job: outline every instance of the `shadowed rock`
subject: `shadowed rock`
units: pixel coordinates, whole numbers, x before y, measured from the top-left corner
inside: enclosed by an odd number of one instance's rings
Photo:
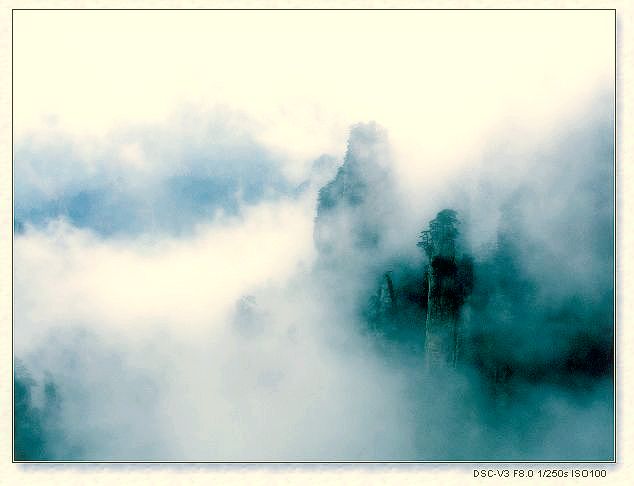
[[[459,358],[464,338],[461,331],[461,310],[467,296],[471,293],[473,285],[473,265],[470,256],[461,253],[459,237],[459,223],[456,211],[445,209],[437,214],[436,218],[430,222],[429,229],[422,232],[418,246],[424,250],[429,262],[425,271],[428,292],[427,302],[425,358],[428,367],[434,367],[444,364],[455,366]]]

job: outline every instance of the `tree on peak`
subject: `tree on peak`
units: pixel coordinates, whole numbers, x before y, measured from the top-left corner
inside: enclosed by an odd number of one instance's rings
[[[423,249],[430,260],[436,256],[442,256],[448,258],[455,258],[456,248],[456,242],[460,233],[459,228],[460,223],[456,211],[451,209],[444,209],[437,214],[436,218],[429,222],[429,229],[425,230],[420,233],[420,239],[417,246]]]

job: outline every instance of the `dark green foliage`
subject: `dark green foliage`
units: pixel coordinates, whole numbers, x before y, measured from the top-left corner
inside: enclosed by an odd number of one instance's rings
[[[612,324],[611,301],[588,304],[573,294],[559,302],[552,310],[544,305],[539,283],[521,264],[522,242],[510,232],[499,235],[497,244],[492,253],[477,264],[478,279],[471,302],[473,319],[468,342],[469,360],[493,386],[495,393],[512,393],[518,383],[555,383],[566,388],[587,389],[599,378],[609,377],[612,372]]]
[[[464,302],[465,290],[458,279],[459,267],[455,259],[447,258],[440,256],[435,256],[430,264],[431,270],[430,275],[435,276],[429,280],[433,282],[429,287],[429,302],[430,312],[434,312],[449,319],[458,319],[461,308]]]
[[[76,449],[69,448],[59,424],[62,403],[58,387],[50,377],[45,378],[41,384],[34,380],[29,372],[20,360],[16,359],[14,381],[14,458],[18,461],[41,461],[61,459],[68,457],[75,457],[80,452]],[[40,386],[41,400],[36,400],[36,392]],[[65,450],[70,451],[67,455],[61,453]]]
[[[429,229],[421,233],[421,239],[418,246],[423,248],[429,261],[425,274],[427,278],[428,294],[428,304],[426,320],[426,336],[425,357],[428,367],[435,368],[445,363],[455,367],[463,353],[462,349],[464,339],[461,318],[462,308],[473,287],[472,259],[461,251],[459,221],[455,210],[446,209],[439,212],[434,220],[429,223]]]
[[[425,270],[426,290],[428,297],[428,304],[433,312],[439,312],[447,318],[458,319],[461,308],[472,291],[474,283],[473,258],[465,253],[460,254],[460,236],[458,216],[456,210],[446,209],[439,212],[434,220],[429,223],[429,229],[422,232],[420,241],[416,245],[424,250],[429,260],[429,264]]]
[[[41,404],[37,404],[34,397],[38,384],[20,361],[16,359],[14,382],[14,450],[15,460],[49,460],[54,456],[57,445],[54,440],[57,434],[56,425],[60,410],[60,399],[57,387],[49,377],[43,382],[43,400]]]
[[[418,270],[407,265],[393,265],[394,270],[384,273],[376,281],[374,294],[370,296],[362,312],[362,318],[365,323],[370,334],[376,337],[381,349],[385,350],[390,349],[397,353],[412,353],[420,356],[424,342],[424,326],[420,326],[424,320],[427,298],[422,291],[423,278]]]
[[[15,367],[14,388],[14,458],[19,461],[28,460],[43,460],[46,456],[46,442],[42,422],[42,413],[33,403],[33,389],[35,385],[35,381],[31,378],[25,368],[18,362]]]
[[[439,212],[434,220],[430,221],[429,228],[420,234],[420,240],[416,245],[423,249],[429,259],[437,255],[444,256],[450,258],[454,256],[456,251],[456,244],[459,234],[459,223],[456,211],[450,209],[446,209]]]
[[[419,330],[418,340],[429,340],[434,352],[459,354],[461,363],[478,370],[495,395],[512,393],[519,383],[552,383],[569,388],[587,388],[595,381],[612,374],[612,302],[607,288],[604,299],[593,303],[574,293],[550,305],[545,305],[544,285],[523,264],[528,243],[511,230],[516,221],[508,219],[489,255],[477,261],[462,249],[457,212],[449,209],[440,212],[421,235],[418,245],[430,260],[424,269],[414,273],[415,278],[385,274],[383,287],[391,290],[387,293],[377,284],[378,292],[370,299],[365,316],[371,328],[384,339],[403,338],[402,331],[411,325],[413,317]],[[470,317],[468,324],[463,323],[462,312],[467,303]],[[419,335],[426,328],[427,337]],[[395,305],[391,309],[384,301]]]

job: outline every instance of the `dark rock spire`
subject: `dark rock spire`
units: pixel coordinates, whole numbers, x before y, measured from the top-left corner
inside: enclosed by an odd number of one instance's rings
[[[470,257],[461,251],[458,214],[449,208],[437,213],[436,218],[430,222],[429,229],[422,232],[418,246],[424,250],[429,260],[426,270],[427,292],[426,340],[425,348],[427,366],[434,367],[444,363],[452,366],[456,365],[461,351],[462,335],[460,322],[461,310],[466,298],[471,292],[473,284],[473,265]]]

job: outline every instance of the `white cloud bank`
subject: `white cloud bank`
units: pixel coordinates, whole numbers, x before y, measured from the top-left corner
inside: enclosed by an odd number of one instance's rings
[[[243,218],[224,218],[212,225],[200,223],[194,236],[187,239],[128,239],[104,241],[89,231],[77,229],[62,220],[56,220],[44,228],[37,229],[30,227],[15,242],[15,283],[17,332],[16,337],[16,353],[33,344],[33,332],[42,333],[49,325],[88,322],[94,325],[116,328],[134,333],[147,331],[151,327],[167,325],[177,332],[186,333],[191,329],[212,327],[216,320],[225,318],[237,299],[251,288],[259,285],[280,283],[302,267],[309,266],[313,258],[312,227],[314,202],[307,197],[300,201],[267,203],[247,209]]]

